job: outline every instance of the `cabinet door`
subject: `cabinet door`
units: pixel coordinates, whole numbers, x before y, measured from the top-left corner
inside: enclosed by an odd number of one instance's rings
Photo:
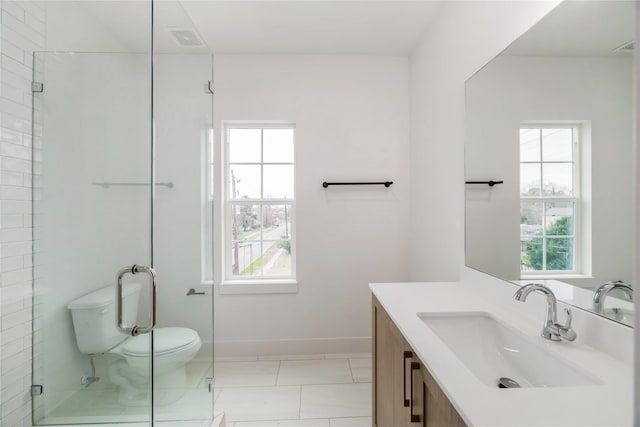
[[[411,424],[409,416],[410,408],[404,402],[410,398],[409,381],[411,358],[410,350],[399,331],[379,304],[374,300],[373,308],[374,354],[374,386],[373,390],[374,412],[373,417],[375,427],[414,427],[419,424]]]
[[[446,396],[424,366],[422,366],[423,395],[422,400],[424,423],[424,427],[466,427],[466,425]]]
[[[411,348],[386,312],[374,296],[372,308],[373,352],[373,426],[378,427],[467,427],[464,422],[446,396],[424,366],[414,356]]]

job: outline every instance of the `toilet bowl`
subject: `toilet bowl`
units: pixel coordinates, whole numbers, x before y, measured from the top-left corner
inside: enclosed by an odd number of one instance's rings
[[[159,405],[165,405],[174,402],[184,395],[187,390],[186,364],[192,360],[203,345],[197,332],[191,329],[178,327],[156,328],[153,333],[154,349],[153,367],[154,371],[154,386],[157,391],[163,391],[155,396],[155,402]],[[108,370],[110,381],[119,386],[119,401],[122,405],[129,406],[147,405],[149,376],[151,372],[150,365],[150,335],[146,334],[128,338],[107,353],[111,356]]]
[[[98,354],[105,354],[107,358],[109,380],[119,387],[119,402],[125,406],[149,405],[149,377],[151,373],[151,334],[144,334],[133,337],[120,332],[116,326],[116,315],[115,292],[113,287],[105,287],[83,296],[69,303],[67,308],[71,311],[77,344],[81,353],[93,355]],[[158,392],[154,397],[154,402],[159,405],[165,405],[175,401],[185,394],[187,385],[186,366],[195,356],[202,346],[202,342],[197,332],[191,329],[179,327],[154,328],[153,335],[153,355],[154,387]],[[136,324],[139,297],[141,285],[134,283],[124,284],[122,295],[123,320],[125,324]]]

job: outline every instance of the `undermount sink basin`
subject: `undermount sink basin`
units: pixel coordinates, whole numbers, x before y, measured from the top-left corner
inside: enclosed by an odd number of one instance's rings
[[[497,388],[501,378],[505,378],[514,381],[522,388],[539,387],[566,387],[589,386],[601,384],[596,378],[554,355],[536,343],[529,337],[505,325],[486,312],[470,313],[418,313],[418,317],[425,323],[481,382],[490,387]],[[508,386],[514,384],[507,381]],[[563,343],[551,343],[559,345]]]

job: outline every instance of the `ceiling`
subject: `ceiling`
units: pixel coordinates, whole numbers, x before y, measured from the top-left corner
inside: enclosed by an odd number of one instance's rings
[[[156,32],[155,47],[157,52],[193,52],[210,50],[214,53],[235,54],[343,54],[406,55],[410,53],[442,5],[441,1],[391,1],[377,0],[359,1],[341,0],[319,1],[308,0],[290,1],[193,1],[156,0],[154,14]],[[150,44],[150,20],[151,10],[149,1],[50,1],[46,2],[48,23],[47,34],[47,50],[70,51],[123,51],[144,52]],[[199,49],[180,47],[170,35],[169,29],[194,29],[207,46]]]
[[[507,55],[537,55],[560,56],[600,56],[627,55],[631,53],[614,52],[614,49],[634,39],[635,27],[635,6],[633,1],[609,0],[611,1],[565,1],[559,5],[530,30],[513,43],[503,53]]]
[[[182,5],[213,52],[226,53],[311,54],[376,54],[389,55],[410,53],[440,6],[438,2],[422,1],[415,2],[399,1],[246,1],[220,2],[198,1],[183,1]]]

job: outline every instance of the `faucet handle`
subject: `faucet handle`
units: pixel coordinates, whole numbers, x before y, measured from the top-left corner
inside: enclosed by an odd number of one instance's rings
[[[567,318],[566,320],[565,327],[567,329],[571,329],[572,317],[572,313],[570,309],[568,308],[564,308]]]
[[[564,310],[567,316],[565,325],[564,326],[557,324],[556,329],[558,335],[563,339],[569,341],[574,341],[576,338],[576,333],[571,329],[572,319],[572,313],[569,308],[565,308]]]

